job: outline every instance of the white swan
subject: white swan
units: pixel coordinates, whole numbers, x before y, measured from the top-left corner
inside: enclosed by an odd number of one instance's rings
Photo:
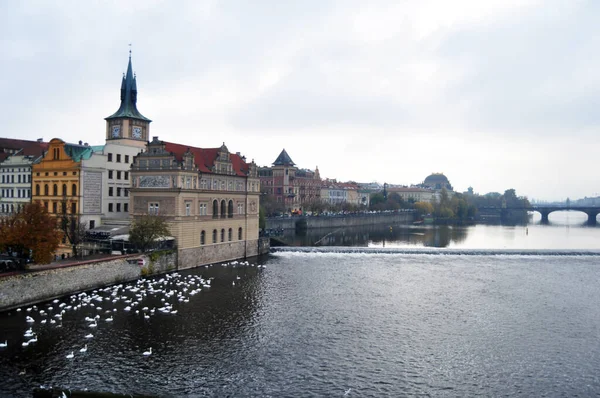
[[[73,350],[70,354],[66,355],[67,360],[68,359],[70,359],[74,358],[74,354]]]
[[[87,350],[87,345],[86,343],[84,347],[80,349],[80,352],[85,353]]]
[[[143,352],[143,355],[147,356],[152,354],[152,346],[151,348],[150,346],[149,351],[147,351]]]
[[[104,320],[107,322],[112,322],[113,321],[113,317],[112,316],[107,318]]]
[[[92,338],[94,337],[93,334],[89,333],[91,334],[87,334],[85,337],[85,338],[89,338],[87,339]]]
[[[0,343],[0,348],[1,348],[7,347],[7,341],[6,339],[4,343]]]

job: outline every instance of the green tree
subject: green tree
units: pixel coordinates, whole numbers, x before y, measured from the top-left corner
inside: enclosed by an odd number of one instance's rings
[[[428,214],[432,214],[434,212],[434,208],[432,204],[429,202],[419,201],[414,204],[414,208],[417,215],[418,217],[423,216]]]
[[[143,252],[145,252],[154,247],[156,240],[170,235],[169,229],[167,223],[162,217],[155,215],[143,215],[135,218],[129,232],[129,238],[130,242]]]
[[[58,247],[62,238],[62,234],[57,229],[57,220],[52,215],[48,214],[47,210],[37,202],[25,204],[21,211],[3,220],[0,224],[0,251],[5,251],[13,253],[23,260],[32,258],[35,263],[44,264],[51,262],[54,253]]]

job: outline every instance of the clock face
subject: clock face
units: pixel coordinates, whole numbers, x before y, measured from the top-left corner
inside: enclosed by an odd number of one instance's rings
[[[133,127],[132,132],[132,137],[137,139],[141,138],[142,134],[142,129],[139,127]]]
[[[118,138],[120,135],[120,126],[113,126],[112,129],[112,137],[114,138]]]

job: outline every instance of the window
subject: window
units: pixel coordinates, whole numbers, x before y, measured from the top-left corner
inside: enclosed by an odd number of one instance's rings
[[[109,187],[108,194],[108,196],[113,196],[113,187]]]
[[[232,228],[229,228],[228,231],[228,241],[232,241]]]
[[[18,175],[18,183],[21,183],[21,175]]]
[[[121,178],[121,171],[117,171],[116,179],[117,178],[119,181]]]
[[[117,154],[116,157],[116,162],[121,162],[121,154]]]
[[[55,213],[59,212],[57,211],[58,207],[57,208],[58,204],[57,202],[53,202],[52,205],[53,213],[57,214]]]
[[[54,184],[53,187],[53,194],[54,196],[58,196],[58,188],[57,184]]]
[[[67,174],[66,170],[64,173],[63,171],[63,176],[66,176]]]
[[[218,218],[219,211],[218,210],[218,201],[215,199],[213,202],[213,208],[212,210],[213,218]]]
[[[221,218],[226,218],[226,204],[225,200],[222,200],[221,203]]]
[[[71,206],[71,212],[72,214],[76,214],[77,212],[77,205],[76,203],[72,203]]]
[[[124,180],[129,180],[129,173],[130,172],[126,171],[124,173]]]
[[[94,229],[95,227],[95,220],[90,220],[89,229]]]
[[[127,197],[129,196],[129,189],[125,188],[123,189],[124,191],[124,196]]]
[[[237,206],[238,212],[238,214],[244,214],[244,205],[241,203],[240,202]]]
[[[36,196],[40,196],[40,185],[38,184],[36,184]]]
[[[116,192],[116,196],[119,197],[121,196],[121,189],[122,189],[121,187],[117,187]]]
[[[241,226],[238,230],[238,240],[242,240],[242,229]]]
[[[58,148],[54,148],[53,151],[53,160],[59,160],[60,149]]]
[[[108,210],[109,212],[113,212],[113,203],[109,203],[108,206]]]
[[[217,231],[215,228],[213,231],[213,243],[217,243]]]
[[[49,195],[49,187],[46,183],[44,186],[44,195],[47,196]]]
[[[207,205],[205,203],[201,203],[200,205],[199,203],[199,215],[203,216],[207,214]]]
[[[221,242],[224,242],[225,240],[225,229],[221,229]]]
[[[233,217],[233,202],[231,199],[228,204],[228,217],[231,218]]]
[[[149,203],[148,214],[154,215],[158,215],[159,213],[159,203]]]
[[[117,203],[116,206],[116,212],[121,212],[121,203]]]
[[[107,160],[108,162],[112,162],[112,155],[113,155],[112,153],[108,153],[108,158]]]
[[[108,170],[108,179],[113,179],[113,170]]]
[[[191,202],[186,202],[185,205],[185,214],[186,216],[190,216],[191,214]]]
[[[128,213],[128,203],[124,203],[123,210],[123,211]]]
[[[77,196],[77,186],[76,184],[72,184],[72,196]]]
[[[124,157],[124,161],[125,163],[129,163],[129,155],[125,155]]]
[[[67,186],[68,185],[64,184],[62,186],[62,194],[63,196],[67,196]]]
[[[66,201],[63,201],[61,205],[62,213],[66,213],[67,211],[67,205]]]
[[[205,236],[206,234],[204,230],[202,230],[200,236],[200,243],[201,245],[205,245]]]

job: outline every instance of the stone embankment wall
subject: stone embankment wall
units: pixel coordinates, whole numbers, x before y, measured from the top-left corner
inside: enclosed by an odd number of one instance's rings
[[[93,260],[76,264],[66,267],[42,270],[0,278],[0,311],[47,300],[78,292],[116,284],[137,279],[144,274],[157,274],[176,269],[177,257],[176,253],[168,253],[154,256],[154,261],[148,255],[121,256],[115,258],[100,260]],[[136,260],[143,257],[145,264],[141,267]]]
[[[237,241],[214,244],[179,250],[179,255],[178,268],[181,269],[193,268],[202,265],[214,263],[234,260],[257,256],[261,254],[269,253],[268,241],[266,251],[260,240],[249,240],[247,241]]]
[[[404,212],[382,213],[375,213],[339,216],[298,217],[268,218],[266,221],[266,229],[285,229],[283,230],[302,228],[312,229],[315,228],[328,228],[353,227],[367,225],[385,225],[408,224],[414,222],[414,213],[411,211]]]

